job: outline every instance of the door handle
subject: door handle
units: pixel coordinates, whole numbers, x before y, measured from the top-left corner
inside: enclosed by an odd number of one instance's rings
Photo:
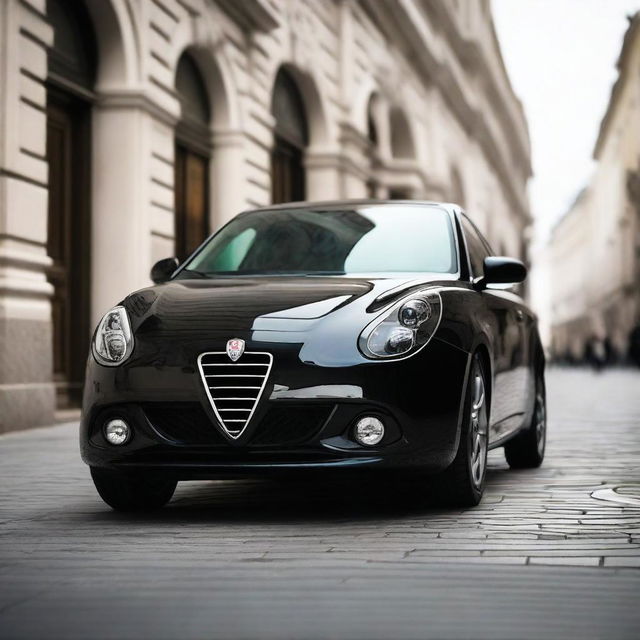
[[[516,312],[516,317],[519,323],[523,321],[525,316],[524,312],[520,309],[517,309]]]

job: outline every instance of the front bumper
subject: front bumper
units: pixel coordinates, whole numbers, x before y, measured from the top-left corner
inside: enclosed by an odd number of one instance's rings
[[[295,345],[253,345],[247,339],[247,352],[254,348],[273,353],[273,366],[257,409],[243,436],[234,442],[218,427],[193,358],[187,360],[190,364],[131,361],[122,367],[105,368],[89,360],[80,435],[82,459],[91,466],[125,469],[147,469],[171,473],[179,479],[213,478],[228,475],[250,475],[289,470],[382,468],[437,472],[449,466],[457,451],[469,354],[436,338],[416,356],[394,362],[369,362],[348,367],[324,367],[300,362]],[[374,414],[383,420],[387,429],[384,440],[374,448],[357,445],[351,434],[358,417]],[[104,423],[111,417],[122,417],[133,427],[134,437],[126,444],[118,447],[108,444],[101,433]]]

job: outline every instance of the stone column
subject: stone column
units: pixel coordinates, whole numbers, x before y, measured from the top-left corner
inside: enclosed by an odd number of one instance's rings
[[[150,127],[149,116],[135,106],[125,106],[112,100],[97,104],[93,114],[92,234],[91,243],[91,315],[94,326],[104,313],[132,290],[149,284],[149,269],[151,265],[148,206],[149,198],[149,151]]]
[[[46,271],[51,262],[47,255],[48,175],[46,156],[46,95],[44,85],[47,73],[46,47],[52,44],[53,32],[42,16],[45,10],[44,1],[19,2],[15,0],[0,1],[0,432],[51,423],[54,417],[55,395],[52,379],[51,314],[50,298],[54,290],[47,280]]]
[[[366,136],[349,123],[342,123],[340,141],[343,155],[342,162],[342,189],[341,198],[366,198],[368,194],[368,186],[367,182],[371,177],[370,142]]]
[[[310,147],[305,154],[306,186],[306,199],[312,201],[320,201],[325,200],[338,199],[342,197],[342,183],[340,167],[340,156],[335,153],[329,153],[322,151],[316,151]]]
[[[92,238],[92,302],[92,320],[95,324],[105,312],[132,291],[151,285],[149,273],[155,258],[173,255],[174,204],[173,196],[174,128],[176,116],[165,111],[141,93],[101,95],[93,112]]]
[[[240,131],[214,131],[211,166],[210,195],[210,205],[211,216],[210,225],[212,232],[218,229],[236,215],[247,208],[246,193],[245,158],[245,142],[246,134]]]

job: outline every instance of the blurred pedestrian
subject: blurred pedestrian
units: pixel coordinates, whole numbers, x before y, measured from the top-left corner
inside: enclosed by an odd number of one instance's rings
[[[606,362],[607,356],[605,344],[604,340],[596,334],[592,334],[587,347],[587,359],[590,365],[597,371],[601,371]]]

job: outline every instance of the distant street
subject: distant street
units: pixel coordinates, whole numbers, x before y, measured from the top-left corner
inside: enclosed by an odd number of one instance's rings
[[[181,483],[169,507],[153,515],[129,516],[113,513],[98,499],[78,452],[76,423],[0,436],[0,638],[324,638],[445,638],[638,637],[640,616],[640,371],[613,370],[598,374],[587,370],[553,369],[547,377],[550,419],[547,458],[541,470],[509,472],[501,450],[491,452],[487,491],[481,506],[471,510],[449,510],[426,505],[419,488],[331,481]]]

